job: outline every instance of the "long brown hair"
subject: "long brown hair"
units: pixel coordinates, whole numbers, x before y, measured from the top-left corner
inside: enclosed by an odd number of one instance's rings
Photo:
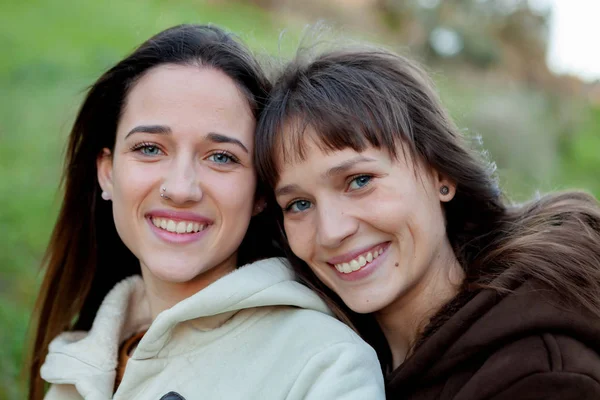
[[[420,339],[426,338],[477,291],[486,287],[506,293],[510,282],[535,277],[555,289],[561,302],[581,305],[595,316],[600,317],[600,210],[593,196],[581,193],[551,194],[521,206],[510,206],[499,188],[495,173],[495,165],[486,159],[457,128],[442,105],[430,79],[416,63],[386,50],[371,48],[353,48],[322,53],[311,58],[303,51],[282,71],[271,93],[269,102],[258,124],[256,156],[259,175],[274,188],[280,174],[277,160],[292,158],[303,159],[305,150],[304,132],[309,125],[316,133],[321,147],[327,151],[349,148],[360,152],[368,146],[384,149],[394,156],[399,148],[436,170],[457,185],[456,194],[452,201],[443,204],[445,214],[447,236],[466,275],[461,291],[452,304],[435,317]],[[377,351],[384,370],[389,370],[391,360],[389,348],[373,317],[368,315],[358,315],[347,308],[336,295],[325,287],[302,261],[295,257],[286,245],[286,251],[297,271],[309,285],[325,296],[342,318],[352,324]],[[282,217],[281,212],[278,216],[283,240]],[[284,126],[287,137],[282,141]]]
[[[44,257],[45,275],[36,304],[34,323],[36,333],[31,352],[29,394],[30,400],[43,398],[44,386],[39,370],[45,358],[49,342],[62,331],[70,329],[88,330],[105,295],[118,282],[128,276],[140,273],[139,261],[121,241],[115,228],[110,203],[101,200],[97,179],[96,158],[104,148],[114,148],[117,125],[128,93],[139,78],[151,68],[167,63],[189,65],[218,69],[230,77],[244,94],[256,118],[260,116],[271,85],[251,52],[234,36],[214,26],[194,25],[181,25],[166,30],[149,39],[128,56],[107,71],[91,86],[77,116],[70,134],[63,175],[64,197],[61,209]],[[252,218],[246,235],[238,251],[239,265],[281,253],[273,244],[275,225],[268,213]],[[258,191],[265,189],[259,181]]]

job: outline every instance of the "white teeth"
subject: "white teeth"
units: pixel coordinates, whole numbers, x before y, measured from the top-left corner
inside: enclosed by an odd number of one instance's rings
[[[166,230],[170,232],[181,234],[186,233],[195,233],[201,231],[205,229],[207,225],[195,222],[189,221],[179,221],[177,222],[173,220],[156,217],[152,217],[151,220],[152,224],[162,229]]]
[[[176,232],[176,224],[173,220],[169,220],[167,224],[167,231],[172,232]]]
[[[359,270],[367,264],[371,262],[383,253],[383,249],[379,249],[373,252],[369,252],[365,255],[362,255],[355,259],[345,263],[335,264],[335,267],[339,272],[347,274]]]
[[[186,232],[186,228],[187,224],[184,222],[180,222],[177,224],[176,231],[178,233],[184,233]]]

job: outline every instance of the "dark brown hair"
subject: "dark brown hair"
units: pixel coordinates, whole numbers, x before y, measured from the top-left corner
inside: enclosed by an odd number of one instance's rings
[[[64,196],[61,209],[46,252],[44,261],[46,272],[36,304],[34,324],[36,334],[31,353],[29,399],[42,399],[45,386],[40,376],[39,369],[44,360],[49,342],[62,331],[70,329],[88,330],[105,295],[118,282],[128,276],[140,273],[139,261],[122,242],[115,229],[110,202],[102,201],[97,180],[96,160],[103,148],[114,149],[117,126],[128,94],[139,78],[152,68],[168,63],[217,69],[231,78],[246,97],[255,117],[259,118],[271,86],[259,64],[248,49],[234,36],[214,26],[194,25],[181,25],[166,30],[151,38],[105,73],[91,86],[76,118],[70,135],[63,174]],[[268,214],[262,213],[252,219],[246,235],[238,251],[238,265],[280,254],[273,241],[276,227]],[[265,189],[259,181],[258,191]]]
[[[347,50],[329,51],[307,59],[302,53],[283,70],[272,91],[266,108],[258,123],[256,156],[259,175],[274,188],[279,176],[278,161],[292,157],[303,159],[306,145],[304,134],[307,127],[314,128],[318,143],[326,152],[348,148],[359,152],[370,146],[385,150],[395,157],[398,148],[434,169],[457,185],[456,194],[452,201],[443,204],[445,214],[447,235],[457,258],[466,273],[466,278],[458,296],[433,319],[419,340],[430,334],[477,291],[485,287],[504,292],[515,279],[521,281],[533,277],[554,288],[564,303],[576,303],[600,318],[600,210],[593,196],[577,192],[548,195],[523,206],[509,206],[498,186],[494,164],[486,160],[459,131],[442,105],[431,81],[419,66],[406,58],[385,50],[370,48],[356,48]],[[342,319],[352,325],[378,352],[384,371],[389,369],[391,361],[388,345],[372,316],[358,315],[347,308],[336,295],[322,284],[304,263],[291,253],[289,246],[285,245],[287,254],[295,268],[307,283],[323,295]],[[282,213],[278,215],[281,235],[285,238],[281,223]]]

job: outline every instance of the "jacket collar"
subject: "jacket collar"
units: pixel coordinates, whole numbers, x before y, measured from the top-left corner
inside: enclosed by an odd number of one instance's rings
[[[120,282],[109,292],[98,310],[95,320],[89,332],[65,332],[51,342],[47,358],[41,369],[41,377],[48,382],[74,384],[79,392],[87,399],[97,400],[111,398],[117,364],[119,345],[130,336],[144,329],[148,329],[131,358],[141,360],[157,357],[162,350],[164,354],[176,354],[172,347],[177,345],[176,341],[170,341],[175,329],[184,325],[189,326],[196,331],[207,332],[222,326],[240,310],[264,306],[290,305],[298,307],[312,309],[331,314],[324,302],[308,288],[294,281],[295,275],[282,259],[266,259],[240,268],[218,280],[199,292],[162,312],[152,322],[143,282],[140,276],[132,276]]]
[[[556,295],[553,289],[534,279],[530,279],[523,282],[516,280],[510,283],[509,292],[501,293],[490,289],[482,290],[451,317],[430,337],[401,365],[388,376],[389,385],[400,388],[415,385],[427,385],[427,382],[461,369],[462,365],[469,362],[487,352],[491,352],[505,345],[507,341],[531,335],[538,335],[542,332],[558,332],[572,337],[595,349],[600,349],[600,323],[585,311],[576,307],[568,308],[559,306],[554,299]]]
[[[150,324],[150,313],[148,304],[145,300],[144,285],[140,276],[132,276],[120,282],[108,293],[97,312],[94,322],[89,332],[77,331],[64,333],[60,335],[50,343],[48,355],[41,369],[41,376],[45,381],[55,384],[74,384],[81,395],[87,399],[94,400],[108,399],[112,398],[117,364],[119,344],[136,332],[144,329]]]

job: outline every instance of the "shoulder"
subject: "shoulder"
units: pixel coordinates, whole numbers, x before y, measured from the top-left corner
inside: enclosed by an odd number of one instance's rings
[[[290,398],[307,399],[384,399],[385,393],[383,376],[377,355],[373,348],[366,343],[349,327],[331,316],[312,310],[305,310],[297,309],[285,316],[286,322],[294,331],[293,339],[298,359],[301,363],[298,374],[290,393]]]
[[[545,396],[552,399],[585,399],[600,398],[600,354],[581,341],[570,336],[557,333],[546,332],[509,341],[487,357],[484,363],[471,378],[468,385],[471,391],[479,398],[507,399],[534,398],[529,396]]]
[[[287,358],[294,358],[294,363],[302,364],[307,368],[322,369],[324,364],[332,365],[337,364],[348,367],[361,365],[371,370],[371,374],[381,375],[381,369],[375,350],[348,326],[330,315],[315,310],[284,306],[268,307],[254,328],[268,333],[269,341],[269,347],[273,349],[283,348]]]
[[[269,371],[268,379],[286,387],[286,400],[355,399],[385,399],[383,378],[380,365],[375,351],[355,333],[352,329],[336,319],[322,312],[284,305],[286,306],[267,306],[240,312],[236,318],[245,318],[244,323],[229,336],[235,340],[232,345],[233,357],[238,357],[241,353],[244,360],[251,360],[257,371]],[[218,357],[224,357],[221,345]],[[238,352],[240,348],[244,349],[243,353]]]
[[[305,346],[310,343],[314,345],[312,347],[325,349],[333,345],[346,345],[350,347],[354,346],[372,351],[372,349],[352,328],[330,315],[318,310],[287,306],[274,306],[272,307],[267,307],[262,317],[264,328],[268,329],[273,335],[287,337],[295,337],[296,343],[303,343]]]

